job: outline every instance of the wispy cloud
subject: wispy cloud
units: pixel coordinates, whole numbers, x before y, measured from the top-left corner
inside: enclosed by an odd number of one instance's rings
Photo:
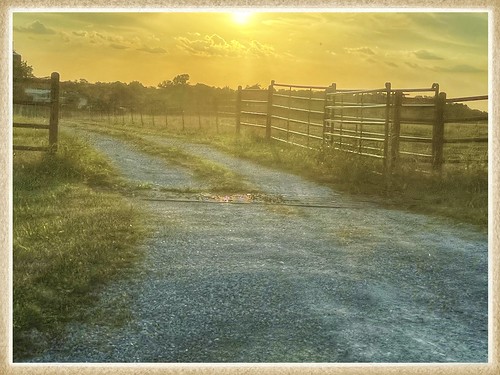
[[[350,54],[360,54],[371,55],[375,55],[375,53],[372,49],[368,47],[352,48],[346,48],[348,47],[344,48],[345,51]]]
[[[420,59],[429,60],[442,60],[443,58],[430,51],[426,50],[419,50],[413,52],[416,57]]]
[[[124,45],[115,43],[111,43],[109,46],[115,49],[125,49],[130,48]]]
[[[482,73],[487,71],[486,69],[478,68],[478,67],[467,64],[458,64],[460,65],[456,65],[448,67],[435,67],[434,69],[437,71],[445,72],[460,73]]]
[[[421,66],[413,62],[405,61],[405,64],[411,68],[414,69],[421,69]]]
[[[257,57],[272,56],[276,54],[273,47],[269,45],[261,43],[255,40],[248,42],[240,42],[236,40],[227,41],[223,38],[216,34],[209,35],[191,34],[187,37],[176,37],[177,47],[192,55],[203,56],[239,57],[244,56],[259,56]]]
[[[56,30],[46,27],[44,24],[37,20],[34,21],[27,26],[22,26],[14,27],[14,30],[17,31],[27,33],[37,34],[41,35],[46,34],[56,34]]]
[[[139,51],[155,54],[162,54],[167,52],[166,50],[160,47],[154,48],[145,46],[141,48],[136,49]]]
[[[79,37],[85,37],[89,34],[85,31],[73,31],[72,34]]]

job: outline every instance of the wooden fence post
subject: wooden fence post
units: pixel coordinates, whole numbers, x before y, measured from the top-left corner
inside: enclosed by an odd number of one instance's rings
[[[436,97],[436,104],[435,119],[433,129],[432,152],[432,157],[433,169],[441,173],[444,159],[443,160],[444,137],[444,113],[446,102],[446,93],[441,91]]]
[[[238,135],[240,134],[241,120],[241,110],[242,90],[242,86],[238,86],[236,101],[236,111],[235,115],[236,121],[236,134]]]
[[[51,152],[57,152],[58,134],[59,106],[59,89],[60,75],[56,72],[51,73],[51,86],[50,99],[51,105],[50,109],[49,130],[49,145]]]
[[[390,81],[385,83],[386,93],[386,106],[384,136],[384,147],[383,154],[384,158],[383,165],[383,171],[386,176],[389,171],[389,164],[388,160],[389,150],[389,134],[390,120],[391,98],[392,93],[391,89],[391,85]]]
[[[266,125],[266,139],[269,140],[271,139],[272,113],[272,107],[274,87],[275,81],[273,80],[272,79],[271,83],[268,88],[267,108]]]
[[[215,114],[215,115],[216,133],[219,134],[219,118],[218,105],[218,101],[216,97],[213,98],[213,103]]]
[[[202,129],[201,120],[201,115],[199,99],[196,99],[196,108],[198,120],[198,129],[200,130]]]
[[[325,143],[327,139],[327,133],[332,133],[333,127],[333,123],[332,121],[335,113],[335,109],[328,108],[329,102],[329,93],[336,93],[336,83],[332,83],[330,86],[325,89],[324,109],[323,130],[322,139],[323,137],[323,143]],[[333,100],[331,103],[334,107],[335,103],[335,95],[333,95]],[[329,136],[330,144],[332,144],[333,138],[330,134]]]
[[[391,133],[390,135],[391,139],[391,173],[397,166],[399,159],[400,133],[400,128],[401,110],[403,98],[403,91],[395,91],[394,112]]]

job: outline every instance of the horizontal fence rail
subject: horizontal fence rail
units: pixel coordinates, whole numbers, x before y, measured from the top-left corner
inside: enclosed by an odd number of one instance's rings
[[[446,93],[439,91],[439,85],[435,83],[429,87],[394,89],[388,81],[382,89],[337,89],[335,83],[329,86],[317,86],[277,83],[272,81],[267,90],[258,88],[238,88],[236,100],[236,133],[240,133],[242,127],[265,130],[265,138],[312,150],[333,150],[381,160],[381,173],[391,173],[404,164],[413,163],[419,171],[428,166],[440,173],[445,162],[457,163],[448,153],[459,155],[458,145],[486,144],[488,140],[487,128],[480,130],[480,125],[487,125],[488,115],[478,110],[478,116],[449,115],[448,110],[458,103],[473,101],[488,100],[486,95],[446,99]],[[463,132],[462,127],[468,125],[470,130]]]
[[[60,77],[58,72],[52,72],[50,79],[42,79],[38,78],[28,79],[18,79],[14,80],[14,92],[15,96],[13,101],[13,105],[22,106],[48,107],[50,111],[48,117],[49,124],[25,123],[13,122],[13,127],[18,128],[40,130],[48,130],[48,146],[13,145],[13,150],[22,151],[44,151],[57,152],[58,134],[59,112],[59,105]],[[26,96],[27,89],[22,92],[24,85],[36,84],[38,86],[50,83],[50,93],[48,98],[42,97],[38,99],[34,95],[31,100],[15,97],[18,96]],[[45,94],[45,92],[39,91],[39,93]]]

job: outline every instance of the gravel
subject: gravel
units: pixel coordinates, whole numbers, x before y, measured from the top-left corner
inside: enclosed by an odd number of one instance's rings
[[[488,249],[487,234],[471,226],[453,224],[445,220],[384,208],[343,196],[327,188],[285,172],[270,169],[226,155],[206,145],[191,144],[178,140],[148,139],[168,144],[217,162],[235,170],[265,193],[284,196],[283,204],[206,204],[193,200],[137,200],[152,212],[154,233],[144,245],[145,259],[134,276],[112,283],[101,293],[99,305],[88,310],[90,315],[107,317],[86,323],[69,323],[66,337],[50,345],[44,353],[30,362],[162,362],[231,363],[250,362],[286,363],[301,362],[486,362],[488,346]],[[207,188],[187,171],[146,155],[121,141],[93,133],[86,138],[110,158],[128,179],[162,186],[193,186]],[[115,323],[125,310],[128,315],[123,324]],[[327,207],[312,207],[311,202],[319,202]]]

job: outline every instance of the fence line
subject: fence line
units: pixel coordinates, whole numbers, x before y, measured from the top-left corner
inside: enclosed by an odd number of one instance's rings
[[[459,102],[487,100],[487,95],[446,99],[446,93],[439,91],[439,86],[436,82],[427,88],[414,88],[394,89],[389,81],[383,88],[365,90],[357,89],[337,89],[335,83],[329,86],[314,86],[278,83],[272,80],[268,89],[238,88],[236,100],[236,134],[241,133],[241,127],[265,129],[265,138],[309,149],[322,150],[331,149],[381,160],[383,173],[391,172],[408,162],[431,166],[434,171],[441,172],[445,162],[454,162],[445,156],[445,145],[451,145],[487,142],[487,134],[477,134],[458,137],[445,136],[445,125],[457,127],[457,123],[475,123],[487,121],[487,116],[449,118],[446,112],[447,106]],[[422,96],[412,96],[418,93],[429,94]]]
[[[23,79],[20,81],[15,81],[15,83],[21,82],[24,83],[36,82],[37,83],[50,82],[50,96],[47,100],[43,100],[38,102],[34,100],[14,99],[13,104],[15,105],[48,107],[50,109],[49,120],[49,125],[30,123],[23,123],[13,122],[13,128],[38,129],[48,130],[48,146],[13,145],[13,150],[36,151],[44,151],[57,152],[58,134],[59,110],[59,93],[60,75],[56,72],[52,72],[50,79]]]

